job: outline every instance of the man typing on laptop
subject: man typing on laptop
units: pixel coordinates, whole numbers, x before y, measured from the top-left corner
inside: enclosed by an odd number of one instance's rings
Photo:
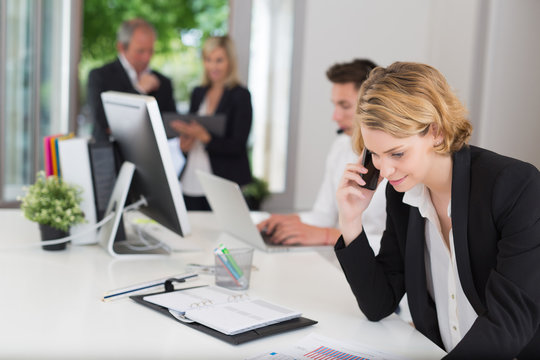
[[[326,76],[332,83],[331,100],[334,106],[333,119],[339,127],[337,136],[327,156],[324,177],[317,198],[311,211],[294,214],[274,214],[257,225],[258,229],[268,235],[271,243],[287,245],[293,244],[302,245],[334,245],[340,234],[337,228],[338,220],[338,210],[335,195],[339,181],[347,163],[357,162],[358,156],[352,149],[351,138],[353,131],[353,122],[359,88],[370,72],[376,66],[372,61],[356,59],[349,63],[335,64],[327,70]],[[364,213],[363,225],[365,229],[370,235],[371,245],[374,251],[378,252],[380,239],[384,228],[386,218],[384,184],[377,189],[369,208]]]

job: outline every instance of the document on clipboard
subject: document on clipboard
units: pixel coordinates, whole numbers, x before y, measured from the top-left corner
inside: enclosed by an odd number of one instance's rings
[[[300,317],[302,313],[259,299],[251,299],[247,294],[243,294],[215,286],[206,286],[191,289],[146,296],[142,300],[176,311],[186,318],[227,335],[236,335],[244,332]]]
[[[177,137],[178,133],[169,126],[171,121],[179,120],[184,122],[188,122],[195,121],[202,125],[205,129],[213,135],[218,137],[222,137],[225,135],[226,121],[226,115],[224,114],[205,115],[189,114],[180,114],[172,112],[166,112],[162,114],[162,116],[164,122],[167,138]]]

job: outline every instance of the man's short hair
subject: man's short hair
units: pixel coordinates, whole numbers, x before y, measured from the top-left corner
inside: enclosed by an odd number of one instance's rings
[[[124,49],[128,47],[134,33],[137,29],[141,28],[153,33],[157,37],[156,31],[154,27],[148,22],[141,18],[137,18],[124,21],[119,28],[117,34],[117,42],[121,44]]]
[[[346,83],[354,83],[357,90],[358,90],[373,68],[378,67],[373,61],[366,59],[354,59],[353,61],[346,63],[336,63],[327,70],[326,74],[328,79],[333,83],[343,84]]]

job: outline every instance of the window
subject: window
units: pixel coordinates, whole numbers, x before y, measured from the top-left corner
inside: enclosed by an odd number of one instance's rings
[[[124,20],[140,17],[152,24],[158,33],[150,66],[170,78],[173,84],[175,98],[179,112],[187,112],[189,108],[189,97],[194,87],[200,84],[202,77],[202,63],[200,52],[203,42],[209,35],[225,35],[228,30],[229,4],[227,0],[192,0],[188,1],[168,0],[150,0],[138,1],[116,0],[85,0],[83,9],[84,25],[82,37],[82,53],[79,67],[81,104],[86,104],[87,79],[90,71],[114,60],[117,56],[116,41],[116,34],[119,27]],[[88,116],[89,109],[82,108],[81,133],[91,133],[91,120]]]
[[[250,47],[249,80],[248,86],[252,94],[254,113],[254,122],[251,139],[252,153],[252,166],[254,175],[266,179],[269,183],[271,192],[280,193],[286,190],[287,147],[288,145],[291,78],[293,55],[293,44],[294,4],[293,0],[261,0],[252,2],[251,36]]]
[[[16,206],[16,197],[22,193],[22,187],[33,182],[37,170],[42,168],[43,158],[41,138],[48,133],[68,132],[69,124],[70,63],[69,43],[72,9],[77,6],[78,1],[46,0],[39,1],[29,0],[0,0],[0,186],[0,206]]]

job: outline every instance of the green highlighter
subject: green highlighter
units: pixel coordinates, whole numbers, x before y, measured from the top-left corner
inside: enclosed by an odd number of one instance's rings
[[[228,249],[222,244],[221,243],[218,247],[226,257],[227,259],[230,263],[239,276],[240,277],[244,276],[243,275],[243,272],[234,259],[231,255]]]

